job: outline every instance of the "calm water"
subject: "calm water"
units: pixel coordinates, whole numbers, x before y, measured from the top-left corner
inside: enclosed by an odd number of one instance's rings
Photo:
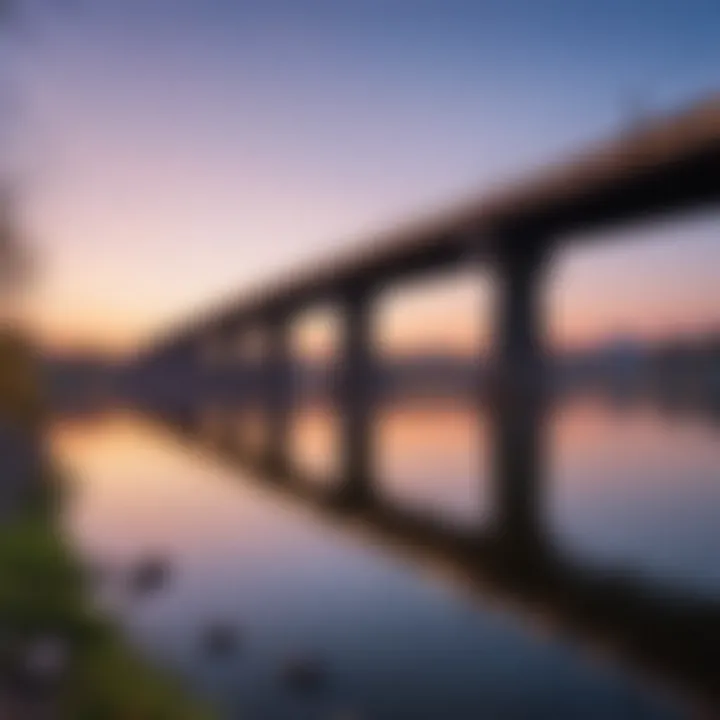
[[[657,686],[490,595],[473,594],[446,573],[379,541],[363,529],[323,516],[290,496],[224,464],[209,452],[182,443],[171,432],[131,412],[57,422],[55,446],[75,475],[76,485],[66,524],[83,557],[118,570],[100,598],[120,619],[133,641],[153,659],[179,673],[219,707],[224,717],[273,718],[680,718],[674,697]],[[720,600],[720,565],[715,558],[720,539],[720,426],[700,417],[672,418],[642,407],[619,410],[593,400],[575,400],[558,409],[548,426],[550,474],[543,496],[543,515],[550,532],[567,551],[587,561],[638,569],[645,576],[669,587]],[[447,405],[387,408],[378,426],[378,467],[383,495],[399,504],[431,510],[461,527],[484,526],[490,513],[487,422],[466,408]],[[334,423],[331,414],[317,409],[300,415],[295,427],[294,443],[298,464],[319,471],[332,472]],[[122,572],[148,554],[168,557],[174,571],[167,587],[152,597],[132,598],[121,581]],[[278,679],[285,662],[297,656],[322,659],[328,674],[326,686],[316,694],[298,697]],[[231,622],[241,631],[241,643],[232,658],[211,660],[202,651],[202,630],[215,620]]]

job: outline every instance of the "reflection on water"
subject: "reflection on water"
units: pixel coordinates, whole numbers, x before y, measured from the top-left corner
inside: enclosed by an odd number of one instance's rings
[[[562,538],[562,544],[588,556],[621,561],[669,585],[720,597],[720,568],[716,552],[720,535],[717,519],[720,511],[720,426],[706,423],[700,418],[677,420],[659,415],[648,408],[632,408],[612,414],[595,403],[562,408],[553,425],[550,506],[550,524]]]
[[[169,557],[173,568],[171,583],[160,595],[139,599],[125,592],[119,574],[111,574],[103,594],[126,624],[132,637],[155,658],[184,674],[233,718],[244,709],[249,717],[473,718],[482,717],[569,717],[596,718],[674,717],[669,697],[621,666],[583,647],[491,593],[467,593],[463,583],[428,565],[414,562],[364,529],[301,502],[184,443],[169,431],[136,416],[119,414],[78,422],[58,421],[55,444],[77,476],[77,488],[68,515],[68,529],[81,551],[91,560],[122,571],[147,554]],[[543,502],[545,520],[557,542],[577,556],[638,567],[647,577],[708,598],[720,597],[720,571],[711,553],[720,538],[715,518],[720,507],[720,450],[716,428],[688,418],[678,422],[639,408],[616,412],[592,400],[564,404],[550,421],[550,481]],[[483,526],[489,513],[487,420],[458,405],[416,406],[385,408],[377,427],[381,492],[398,504],[431,509],[459,527]],[[316,409],[300,415],[294,425],[294,446],[300,465],[330,474],[335,422],[330,412]],[[327,687],[312,697],[296,697],[278,678],[289,657],[319,657],[328,673]],[[231,660],[209,661],[202,651],[202,630],[215,621],[233,623],[242,638],[236,655]]]
[[[677,417],[662,415],[650,406],[609,407],[603,399],[592,397],[568,401],[555,411],[549,421],[548,479],[541,506],[548,532],[557,537],[560,545],[586,558],[614,562],[639,569],[647,576],[694,591],[720,595],[720,568],[716,550],[720,534],[717,524],[720,498],[720,425],[700,416]],[[466,526],[484,522],[492,513],[489,424],[484,412],[456,403],[384,407],[377,422],[378,475],[384,495],[407,505],[429,510]],[[330,410],[313,408],[297,417],[295,452],[301,467],[325,477],[337,471],[335,418]]]

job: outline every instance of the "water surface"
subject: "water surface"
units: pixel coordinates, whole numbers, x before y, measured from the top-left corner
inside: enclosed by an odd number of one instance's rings
[[[228,717],[329,718],[658,718],[678,716],[674,695],[491,594],[472,593],[445,572],[384,543],[366,529],[317,512],[282,491],[216,459],[211,449],[179,440],[172,432],[132,412],[57,421],[54,445],[73,472],[76,487],[67,513],[67,529],[83,557],[116,570],[100,598],[119,618],[133,642],[157,662],[181,674]],[[717,427],[702,418],[673,419],[647,407],[618,410],[593,400],[582,400],[559,407],[547,427],[549,474],[543,494],[542,516],[553,537],[571,553],[587,561],[640,569],[649,579],[691,593],[720,598],[720,570],[712,554],[720,536],[715,519],[720,509],[720,450]],[[472,409],[455,404],[415,405],[384,408],[377,427],[380,491],[391,501],[432,511],[458,526],[483,528],[492,512],[487,420]],[[316,409],[298,415],[293,442],[300,465],[332,471],[333,414]],[[123,580],[125,571],[148,554],[167,557],[173,566],[170,584],[155,596],[133,598]],[[282,667],[297,656],[318,659],[327,670],[327,682],[316,694],[297,695],[281,681]],[[202,646],[203,629],[216,620],[233,624],[242,634],[237,653],[226,659],[209,660]]]

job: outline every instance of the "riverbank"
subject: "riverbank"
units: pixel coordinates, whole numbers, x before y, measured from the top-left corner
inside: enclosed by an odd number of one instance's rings
[[[0,717],[20,720],[201,720],[210,716],[189,700],[177,683],[148,666],[124,642],[112,625],[96,611],[91,602],[92,579],[85,573],[61,534],[59,519],[66,483],[51,469],[52,463],[43,451],[41,395],[27,349],[20,339],[3,334],[0,340],[0,433],[5,441],[0,443],[0,496],[4,499],[0,524]]]
[[[95,612],[89,600],[89,580],[79,567],[56,526],[56,501],[46,499],[32,504],[12,521],[0,527],[0,615],[2,686],[4,701],[20,712],[27,709],[28,717],[123,720],[201,720],[209,715],[192,706],[176,684],[152,670],[129,650],[112,626]]]

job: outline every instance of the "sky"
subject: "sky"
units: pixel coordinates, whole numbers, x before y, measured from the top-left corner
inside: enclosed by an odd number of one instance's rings
[[[715,0],[218,0],[79,0],[42,7],[35,1],[4,46],[5,80],[18,106],[8,155],[22,180],[27,228],[39,266],[28,313],[43,342],[57,348],[94,347],[126,353],[192,312],[366,241],[377,231],[495,187],[599,139],[613,135],[641,117],[671,111],[720,89],[720,4]],[[561,254],[547,298],[553,335],[561,345],[581,344],[625,334],[658,335],[719,326],[720,215],[715,214],[619,233]],[[398,293],[384,302],[380,323],[389,342],[399,347],[471,347],[487,324],[488,279],[465,275]]]

